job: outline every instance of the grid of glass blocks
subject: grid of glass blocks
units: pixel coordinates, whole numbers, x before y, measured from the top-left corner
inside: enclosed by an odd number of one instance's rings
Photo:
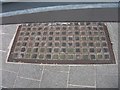
[[[19,32],[17,36],[17,41],[16,41],[14,50],[12,51],[12,55],[14,59],[29,59],[48,60],[108,60],[110,59],[110,55],[108,46],[108,42],[107,42],[105,33],[104,28],[104,23],[100,22],[56,22],[54,23],[39,23],[25,24],[21,25],[20,31]]]

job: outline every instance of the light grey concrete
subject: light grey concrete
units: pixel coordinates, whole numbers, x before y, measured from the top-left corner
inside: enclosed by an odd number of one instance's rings
[[[16,72],[17,73],[19,69],[20,64],[19,66],[19,64],[7,63],[6,62],[7,52],[2,52],[2,69],[4,70],[13,71],[11,72]]]
[[[39,88],[39,81],[32,80],[23,78],[17,77],[17,79],[15,83],[15,87],[13,88]]]
[[[44,70],[42,78],[40,85],[40,88],[66,88],[67,84],[67,79],[68,73],[55,71]]]
[[[9,88],[13,88],[14,83],[17,75],[16,73],[6,71],[2,71],[2,86],[5,87]]]
[[[3,25],[2,28],[2,33],[13,35],[14,35],[18,26],[18,24],[14,24],[16,25],[7,25],[7,27]],[[14,28],[14,29],[13,30],[13,28]]]
[[[96,71],[94,66],[72,66],[74,67],[70,67],[69,83],[69,84],[78,85],[84,85],[91,86],[95,86],[95,81],[96,73],[95,75]]]
[[[69,68],[69,66],[56,66],[58,65],[53,66],[47,65],[47,67],[46,65],[44,69],[46,69],[50,71],[59,71],[68,72]]]
[[[118,65],[103,65],[99,66],[96,66],[96,74],[99,75],[118,75]]]
[[[118,88],[118,76],[116,75],[97,75],[96,80],[96,88]]]
[[[13,35],[6,34],[2,34],[2,50],[4,51],[8,51],[8,48],[11,41],[13,37]]]
[[[43,67],[39,65],[34,65],[30,64],[32,65],[28,64],[23,64],[25,65],[21,65],[19,71],[18,76],[25,77],[26,78],[30,78],[38,80],[40,80],[40,79],[42,72]]]

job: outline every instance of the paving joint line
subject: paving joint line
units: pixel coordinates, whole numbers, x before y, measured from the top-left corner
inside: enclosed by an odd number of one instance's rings
[[[36,81],[41,81],[38,79],[28,78],[20,76],[16,76],[23,79],[24,79]]]
[[[43,64],[43,68],[42,73],[40,78],[39,87],[40,89],[41,85],[42,79],[45,67]]]
[[[20,65],[18,70],[16,78],[13,85],[13,88],[15,88],[15,86],[17,79],[20,69],[21,65]]]
[[[70,72],[70,66],[69,66],[67,79],[67,89],[69,84],[69,80],[70,74],[69,76]]]

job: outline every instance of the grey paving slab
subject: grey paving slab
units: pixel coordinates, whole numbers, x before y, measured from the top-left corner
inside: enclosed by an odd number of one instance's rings
[[[42,72],[43,66],[30,64],[24,64],[20,66],[18,77],[19,76],[27,78],[30,78],[40,80],[40,79]]]
[[[66,88],[67,86],[67,79],[68,73],[64,72],[53,71],[45,70],[44,71],[40,85],[40,88]]]
[[[18,24],[14,24],[10,25],[3,25],[2,28],[2,33],[4,33],[14,35],[16,31]]]
[[[2,51],[0,51],[0,61],[1,59],[0,64],[0,69],[2,69]]]
[[[8,51],[8,47],[13,37],[13,35],[6,34],[2,34],[2,50],[7,51]]]
[[[2,50],[2,34],[0,34],[0,50]]]
[[[18,72],[20,64],[19,66],[19,64],[7,63],[6,64],[7,53],[6,52],[2,52],[2,69],[5,70],[16,72]]]
[[[15,82],[15,87],[13,88],[39,88],[39,81],[32,80],[23,78],[17,77],[16,84]]]
[[[45,66],[44,70],[45,69],[46,69],[50,71],[63,71],[68,72],[69,68],[69,66],[56,66],[58,65],[54,66],[52,66],[48,65],[50,66]]]
[[[118,65],[116,64],[114,65],[102,65],[96,66],[96,74],[99,75],[118,75]]]
[[[12,88],[14,84],[17,74],[12,72],[4,71],[2,71],[2,85],[3,87]]]
[[[0,70],[0,86],[2,86],[2,70]]]
[[[97,75],[96,80],[96,88],[118,88],[118,76],[116,75]]]
[[[72,66],[74,67],[70,67],[69,81],[69,84],[78,85],[82,85],[95,86],[95,78],[96,74],[95,76],[95,70],[94,66]]]

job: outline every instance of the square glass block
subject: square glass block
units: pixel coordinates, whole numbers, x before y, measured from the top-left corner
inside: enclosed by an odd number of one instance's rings
[[[89,56],[87,55],[82,55],[82,59],[84,60],[88,60],[89,58]]]
[[[44,54],[40,54],[39,57],[40,60],[44,60]]]
[[[65,60],[66,59],[66,55],[64,54],[60,54],[59,56],[61,60]]]
[[[70,54],[72,55],[68,54],[67,57],[68,60],[74,60],[74,55]]]
[[[53,54],[53,55],[52,59],[57,60],[59,59],[59,54]]]
[[[75,60],[80,60],[81,59],[81,55],[75,55]]]

